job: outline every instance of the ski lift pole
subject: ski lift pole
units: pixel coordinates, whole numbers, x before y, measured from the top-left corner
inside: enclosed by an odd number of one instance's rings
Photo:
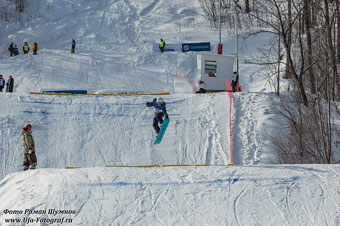
[[[219,18],[218,16],[219,24],[219,44],[221,44],[221,0],[219,0],[219,9],[218,7],[219,11]]]
[[[235,52],[237,60],[236,71],[239,76],[239,68],[238,51],[238,26],[237,22],[238,18],[238,6],[239,8],[238,1],[240,0],[234,0],[235,6],[235,20],[234,18],[235,22],[234,26],[235,28]]]

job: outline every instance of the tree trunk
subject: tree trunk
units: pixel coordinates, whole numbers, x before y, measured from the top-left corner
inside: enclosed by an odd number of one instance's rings
[[[311,93],[314,94],[316,93],[315,80],[312,63],[313,63],[312,56],[312,41],[310,27],[310,9],[309,0],[304,0],[304,14],[305,30],[307,38],[307,67],[309,67],[308,72],[310,83],[311,89]]]
[[[288,0],[288,27],[290,27],[290,28],[287,32],[287,42],[288,48],[286,48],[287,53],[286,60],[286,69],[284,78],[288,79],[292,78],[291,69],[290,71],[291,66],[290,62],[288,58],[288,50],[289,52],[291,48],[292,32],[292,25],[291,27],[292,21],[291,5],[291,1],[293,0]]]
[[[328,55],[331,60],[331,66],[333,70],[333,76],[336,76],[337,69],[336,66],[335,58],[335,54],[332,41],[332,31],[330,21],[328,0],[324,0],[325,10],[325,26],[327,30],[327,49]],[[328,123],[329,130],[328,133],[328,150],[326,150],[327,155],[327,159],[330,163],[332,151],[331,143],[332,141],[331,136],[331,132],[330,123]],[[327,68],[327,77],[328,89],[327,95],[329,103],[330,101],[330,81],[330,73],[328,73],[329,68]],[[330,117],[329,120],[330,122]]]
[[[245,0],[245,11],[246,13],[250,13],[250,5],[249,0]]]
[[[336,61],[339,66],[340,64],[340,5],[340,0],[336,0],[336,6],[337,24],[337,61]],[[336,77],[337,95],[337,100],[340,100],[340,77],[339,70]]]

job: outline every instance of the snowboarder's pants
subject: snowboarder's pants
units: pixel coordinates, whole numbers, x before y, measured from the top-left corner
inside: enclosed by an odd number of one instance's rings
[[[236,92],[236,88],[237,82],[233,81],[232,82],[231,84],[232,88],[232,92]]]
[[[164,51],[164,47],[159,47],[161,52],[163,53]]]
[[[153,126],[157,134],[158,134],[160,130],[160,126],[159,128],[158,123],[162,124],[163,122],[164,113],[163,112],[159,112],[157,113],[156,113],[154,118],[153,121]]]
[[[37,51],[33,51],[33,55],[37,55]]]
[[[5,87],[1,86],[0,87],[0,92],[3,92],[3,88]]]
[[[75,48],[71,48],[71,53],[75,53]]]
[[[24,166],[33,166],[31,165],[36,166],[37,164],[37,159],[35,154],[34,152],[31,154],[24,154],[23,165]]]
[[[202,88],[201,88],[197,91],[195,92],[197,93],[206,93],[206,90]]]

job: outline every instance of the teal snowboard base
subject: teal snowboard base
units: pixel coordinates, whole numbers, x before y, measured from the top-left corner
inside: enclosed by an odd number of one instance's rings
[[[165,133],[168,126],[170,120],[168,119],[164,119],[162,125],[155,141],[154,144],[158,144],[161,143],[163,137]]]

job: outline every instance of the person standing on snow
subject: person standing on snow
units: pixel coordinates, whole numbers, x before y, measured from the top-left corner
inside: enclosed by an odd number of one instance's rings
[[[5,79],[3,79],[3,75],[0,75],[0,92],[3,92],[3,89],[5,85]]]
[[[71,53],[75,53],[75,49],[76,43],[74,39],[72,39],[72,42]]]
[[[24,41],[23,50],[24,54],[29,54],[29,50],[30,50],[29,46],[26,41],[25,43]]]
[[[237,90],[237,86],[239,77],[236,71],[234,71],[233,74],[231,86],[232,86],[232,92],[236,92]]]
[[[23,159],[23,170],[25,171],[29,169],[35,169],[37,164],[37,160],[35,152],[35,145],[33,137],[31,133],[32,127],[30,124],[25,124],[21,132],[23,147],[24,158]]]
[[[12,42],[9,47],[8,50],[10,53],[11,58],[14,54],[14,49],[13,51],[14,45],[14,43]]]
[[[153,105],[155,112],[155,116],[153,120],[153,127],[154,129],[158,136],[158,134],[160,130],[159,124],[161,125],[163,122],[164,115],[167,120],[169,117],[166,110],[166,104],[163,99],[162,97],[159,97],[152,100],[154,101],[151,102],[147,102],[146,105],[148,107],[152,107]]]
[[[159,46],[161,52],[163,53],[164,51],[165,46],[165,42],[161,37],[160,41]]]
[[[39,46],[36,41],[35,41],[32,47],[33,53],[33,55],[37,55],[37,51],[39,50]]]
[[[11,92],[12,94],[14,85],[14,80],[12,76],[13,75],[10,75],[8,81],[7,79],[6,88],[6,92]]]
[[[17,46],[18,45],[14,44],[13,51],[14,56],[15,56],[19,55],[19,51]]]
[[[204,82],[203,81],[199,81],[199,84],[198,91],[195,92],[197,93],[206,93],[206,87]]]

